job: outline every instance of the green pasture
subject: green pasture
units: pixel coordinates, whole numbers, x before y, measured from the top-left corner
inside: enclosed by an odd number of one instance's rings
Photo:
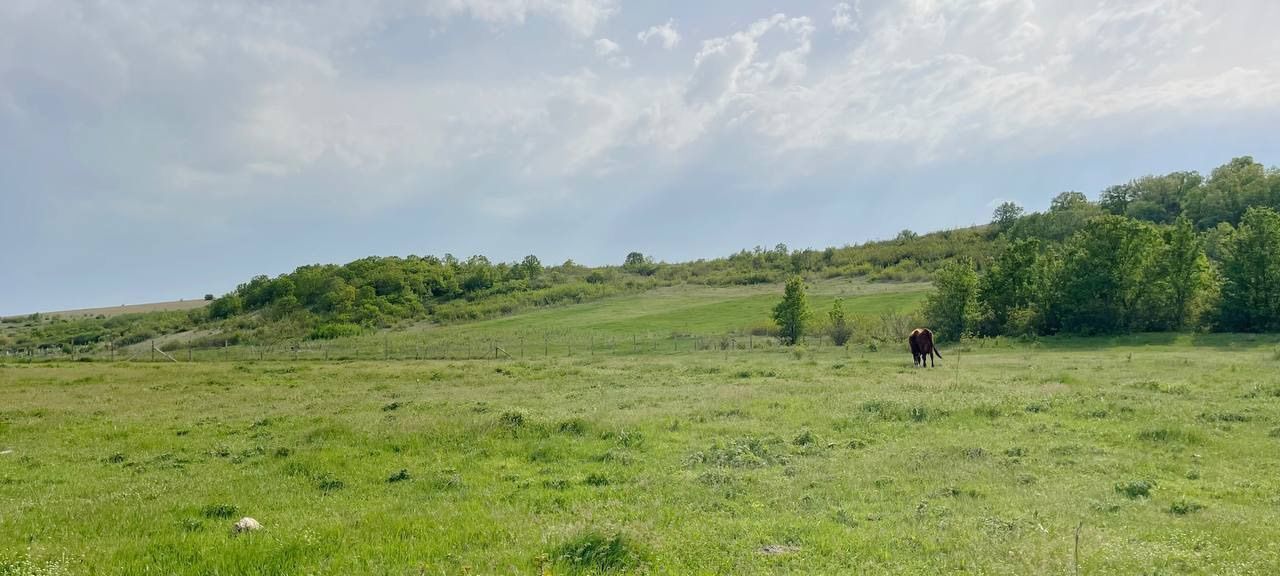
[[[694,574],[1268,574],[1280,571],[1280,381],[1274,337],[1174,335],[945,345],[938,369],[914,370],[905,351],[861,347],[529,358],[525,360],[157,363],[0,362],[0,574],[538,574],[607,573]],[[530,325],[547,325],[571,314],[607,325],[609,302],[547,312]],[[689,297],[678,305],[723,312],[709,327],[731,325],[747,314]],[[658,330],[680,329],[657,300],[638,315]],[[243,515],[260,520],[262,531],[233,536],[230,526]]]

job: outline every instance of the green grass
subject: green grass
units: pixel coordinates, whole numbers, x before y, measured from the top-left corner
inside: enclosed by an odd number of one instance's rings
[[[945,346],[938,370],[913,370],[905,350],[810,348],[803,354],[765,351],[695,352],[495,361],[136,363],[0,363],[0,453],[0,496],[0,574],[57,573],[289,574],[700,573],[1073,574],[1074,530],[1080,523],[1080,574],[1265,574],[1280,571],[1280,380],[1273,369],[1274,338],[1184,335]],[[243,515],[262,521],[261,532],[232,536],[230,525]],[[667,328],[676,319],[656,303],[640,317]],[[707,303],[728,327],[744,315]],[[588,310],[547,310],[544,325],[563,315],[591,316]]]

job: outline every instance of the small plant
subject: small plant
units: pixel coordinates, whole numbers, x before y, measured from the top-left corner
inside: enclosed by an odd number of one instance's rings
[[[1197,502],[1182,498],[1172,503],[1167,511],[1172,514],[1181,516],[1190,514],[1201,510],[1205,508],[1205,506]]]
[[[562,433],[574,435],[580,435],[584,434],[587,428],[586,422],[580,418],[573,418],[559,422],[557,427],[558,431]]]
[[[201,510],[201,514],[206,518],[230,518],[236,516],[239,511],[237,506],[229,504],[211,504],[204,506]]]
[[[1151,490],[1154,488],[1154,483],[1146,480],[1139,480],[1135,481],[1122,482],[1115,485],[1115,491],[1124,496],[1131,499],[1146,498],[1150,497]]]
[[[327,473],[325,473],[318,477],[316,482],[317,488],[326,493],[337,491],[345,487],[345,483],[341,480]]]
[[[818,439],[812,432],[806,429],[801,432],[792,440],[792,444],[798,446],[810,446],[817,443]]]
[[[829,330],[829,334],[833,342],[837,346],[845,346],[853,335],[853,328],[848,324],[843,307],[843,302],[841,298],[836,298],[831,309],[828,313],[830,323]]]
[[[590,530],[558,546],[550,555],[554,563],[563,565],[573,570],[592,573],[614,573],[637,567],[646,561],[648,554],[644,548],[629,538],[619,533],[608,536]]]
[[[384,405],[381,409],[382,411],[387,412],[394,411],[402,407],[402,403],[395,401]]]
[[[410,479],[411,477],[407,470],[408,469],[402,469],[397,472],[390,475],[386,480],[387,483],[396,483],[406,481]]]
[[[608,477],[602,474],[596,473],[591,473],[585,478],[585,483],[589,485],[598,487],[610,484]]]
[[[527,420],[527,416],[523,411],[517,410],[511,410],[502,413],[499,419],[499,423],[502,427],[512,431],[517,431],[525,425]]]

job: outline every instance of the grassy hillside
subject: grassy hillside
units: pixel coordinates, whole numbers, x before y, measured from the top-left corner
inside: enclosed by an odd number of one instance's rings
[[[152,364],[0,364],[0,574],[415,573],[723,573],[1264,574],[1280,570],[1274,496],[1280,491],[1280,381],[1268,367],[1277,340],[1267,337],[1169,335],[946,349],[939,370],[912,370],[906,352],[810,348],[805,352],[647,354],[496,361]],[[243,515],[266,526],[261,532],[233,537],[229,527]],[[724,313],[723,327],[744,315]]]

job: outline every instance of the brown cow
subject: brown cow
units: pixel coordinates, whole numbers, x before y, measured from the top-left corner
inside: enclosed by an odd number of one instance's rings
[[[934,345],[932,332],[924,328],[920,328],[912,331],[908,339],[913,357],[913,366],[926,367],[925,362],[928,358],[930,368],[933,364],[933,354],[940,358],[941,354]]]

